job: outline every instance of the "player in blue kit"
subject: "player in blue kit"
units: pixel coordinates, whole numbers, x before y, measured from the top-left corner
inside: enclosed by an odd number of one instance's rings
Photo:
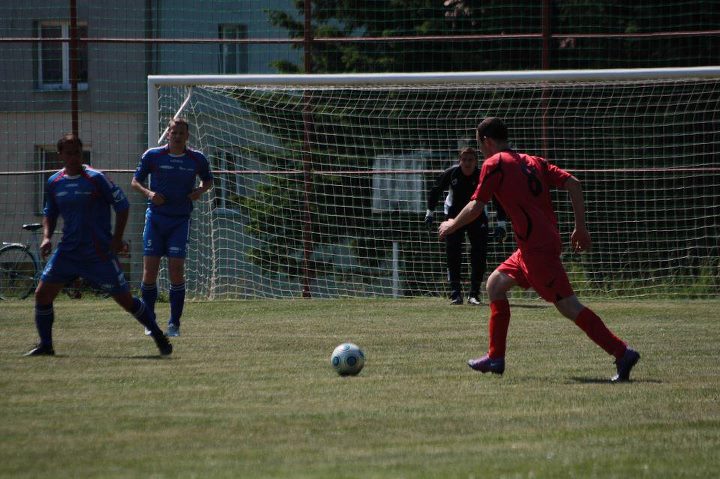
[[[52,249],[52,239],[59,216],[63,219],[63,234],[57,248],[45,267],[35,293],[35,321],[41,342],[25,356],[55,355],[51,331],[54,319],[53,302],[66,283],[82,277],[111,295],[116,302],[132,315],[150,331],[162,356],[172,354],[172,346],[157,324],[154,313],[138,298],[132,296],[129,286],[120,267],[116,254],[126,248],[123,236],[129,213],[129,203],[123,191],[102,173],[82,164],[82,142],[75,134],[67,134],[58,141],[57,150],[64,167],[49,178],[45,187],[45,203],[43,223],[43,238],[40,248],[43,256],[49,255]],[[114,232],[111,226],[111,206],[115,212],[115,223]]]
[[[144,249],[144,268],[141,288],[142,298],[153,313],[158,294],[156,283],[161,259],[165,255],[168,259],[170,315],[167,336],[179,336],[181,319],[185,298],[185,262],[193,203],[212,187],[213,177],[206,157],[200,152],[187,147],[189,136],[189,124],[185,119],[177,118],[168,123],[168,143],[164,146],[147,150],[142,156],[131,183],[131,187],[146,197],[148,205],[143,235]],[[149,188],[143,184],[150,175]],[[196,187],[196,177],[201,180]]]

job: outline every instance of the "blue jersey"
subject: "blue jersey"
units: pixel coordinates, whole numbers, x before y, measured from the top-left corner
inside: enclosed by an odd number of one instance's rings
[[[111,207],[117,212],[129,209],[129,203],[123,191],[101,172],[85,165],[82,173],[75,176],[68,176],[64,169],[57,172],[48,179],[45,189],[45,201],[44,216],[56,220],[60,215],[63,220],[63,228],[62,237],[57,250],[71,252],[78,258],[97,259],[107,259],[112,238]]]
[[[207,159],[201,152],[187,148],[183,155],[171,155],[166,144],[165,146],[147,150],[141,158],[134,176],[137,181],[144,183],[147,177],[151,175],[149,189],[162,195],[165,199],[165,203],[158,206],[148,200],[148,208],[151,213],[174,217],[183,216],[189,217],[194,205],[188,196],[195,187],[197,177],[206,182],[212,181],[212,176]]]

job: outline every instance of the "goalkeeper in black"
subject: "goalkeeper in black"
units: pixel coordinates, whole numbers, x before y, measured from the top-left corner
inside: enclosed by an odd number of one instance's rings
[[[468,304],[480,305],[480,286],[486,271],[487,257],[488,223],[487,210],[478,219],[446,237],[446,255],[451,304],[458,305],[463,303],[462,279],[461,275],[464,237],[467,233],[470,245],[470,259],[471,271]],[[425,218],[425,223],[429,229],[433,229],[434,211],[442,192],[448,191],[444,205],[445,219],[454,218],[470,200],[478,185],[480,170],[478,164],[478,158],[475,149],[467,147],[460,151],[458,164],[447,169],[438,177],[427,195],[427,212]],[[500,206],[494,201],[497,211],[497,217],[494,234],[497,240],[504,241],[506,234],[506,215]]]

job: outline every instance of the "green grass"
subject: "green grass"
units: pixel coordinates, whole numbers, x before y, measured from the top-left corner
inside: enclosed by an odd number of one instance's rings
[[[487,344],[487,307],[449,307],[441,300],[294,300],[188,303],[182,337],[175,339],[173,357],[161,360],[139,325],[109,300],[63,301],[56,304],[55,358],[22,358],[35,340],[31,301],[0,303],[0,477],[205,478],[297,477],[302,478],[471,478],[645,477],[649,478],[718,477],[720,470],[720,302],[594,302],[592,306],[614,331],[637,347],[643,355],[630,384],[608,384],[614,369],[611,359],[551,307],[531,305],[513,308],[505,376],[483,376],[468,369],[464,361],[485,351]],[[329,356],[336,344],[350,339],[366,351],[366,367],[358,377],[341,378],[330,369]],[[167,304],[159,304],[161,318],[167,315]]]

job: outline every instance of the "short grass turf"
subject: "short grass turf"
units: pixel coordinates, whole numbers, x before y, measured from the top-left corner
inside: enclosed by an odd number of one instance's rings
[[[590,305],[613,330],[643,354],[629,384],[609,384],[615,368],[611,359],[570,322],[540,303],[514,306],[504,376],[479,375],[466,366],[467,359],[486,352],[488,306],[453,306],[438,298],[405,300],[288,300],[189,302],[186,307],[181,337],[172,340],[176,350],[170,358],[160,358],[152,340],[144,336],[142,327],[109,300],[60,301],[56,304],[55,337],[56,357],[21,357],[36,341],[31,301],[0,302],[0,477],[307,478],[613,478],[720,477],[720,301],[596,302]],[[368,356],[365,367],[358,377],[340,377],[330,368],[329,357],[336,344],[347,341],[358,343]],[[167,304],[158,304],[159,318],[167,318]]]

